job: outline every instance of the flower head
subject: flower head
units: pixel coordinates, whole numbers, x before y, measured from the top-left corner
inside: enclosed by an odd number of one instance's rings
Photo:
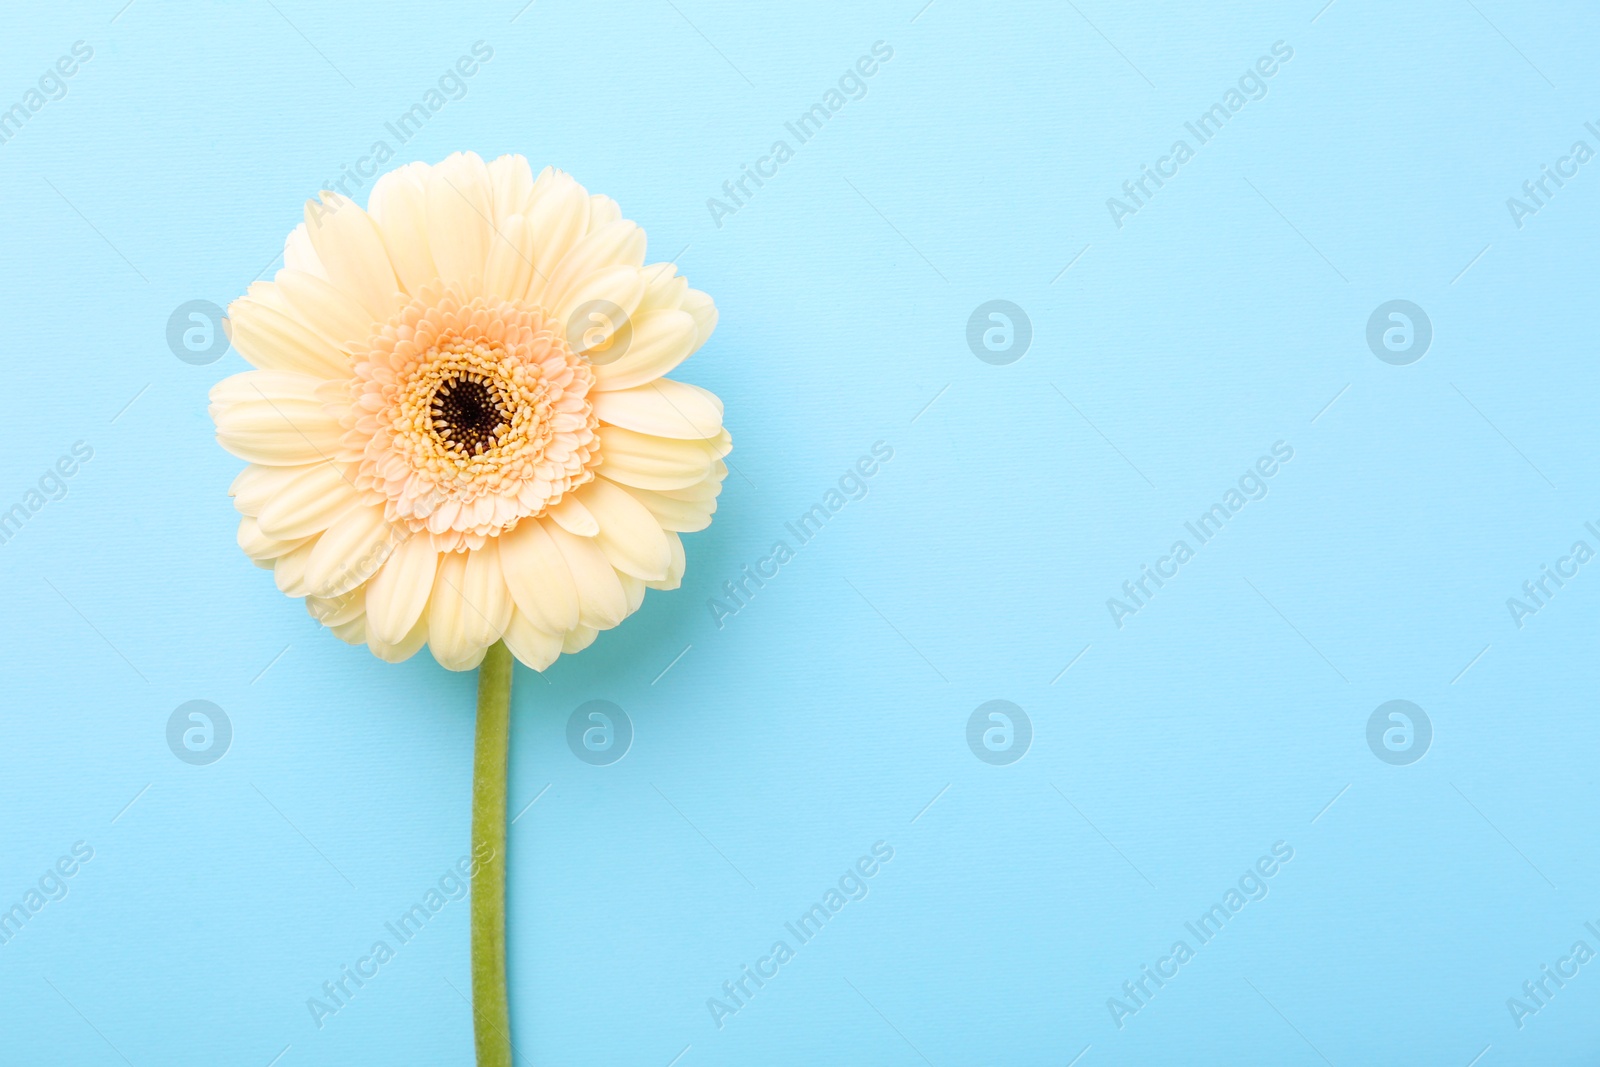
[[[679,534],[708,526],[731,448],[718,398],[699,387],[663,378],[706,340],[717,322],[711,298],[689,287],[670,264],[644,265],[646,235],[607,197],[590,195],[568,175],[548,168],[535,178],[523,156],[505,156],[487,164],[470,152],[386,173],[374,186],[368,211],[332,193],[308,204],[273,282],[257,282],[229,310],[233,345],[254,367],[213,387],[211,410],[222,447],[250,463],[232,485],[242,549],[338,636],[397,662],[428,645],[441,665],[470,670],[497,639],[536,670],[583,646],[638,608],[646,588],[676,589],[685,565]]]

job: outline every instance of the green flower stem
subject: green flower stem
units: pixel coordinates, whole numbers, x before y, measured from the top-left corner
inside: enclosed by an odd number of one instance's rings
[[[505,931],[505,852],[511,693],[513,657],[502,641],[489,648],[479,669],[471,831],[473,857],[479,862],[471,880],[470,913],[471,980],[477,1067],[513,1067],[506,974]]]

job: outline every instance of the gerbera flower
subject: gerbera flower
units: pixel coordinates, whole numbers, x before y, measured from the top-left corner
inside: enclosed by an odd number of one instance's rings
[[[437,165],[409,164],[377,180],[368,211],[332,193],[308,204],[273,282],[256,282],[229,310],[232,344],[255,368],[215,385],[210,409],[222,447],[250,463],[229,490],[241,515],[237,541],[248,555],[337,636],[391,661],[407,659],[425,643],[446,669],[471,670],[497,640],[535,670],[583,646],[639,608],[646,588],[676,589],[685,568],[679,533],[703,529],[715,510],[730,445],[719,400],[703,388],[663,378],[707,340],[718,318],[713,303],[666,264],[645,265],[646,236],[609,197],[591,195],[567,174],[547,168],[536,179],[523,156],[483,159],[458,152]]]

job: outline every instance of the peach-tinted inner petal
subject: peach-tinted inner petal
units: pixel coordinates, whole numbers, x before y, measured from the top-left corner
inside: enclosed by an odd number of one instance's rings
[[[351,407],[345,422],[344,448],[356,471],[356,485],[383,503],[387,519],[418,533],[428,531],[441,552],[478,547],[526,517],[541,515],[574,488],[591,480],[599,461],[598,421],[589,398],[595,380],[589,364],[571,350],[560,330],[542,309],[517,302],[478,298],[468,301],[456,287],[427,287],[354,354]]]

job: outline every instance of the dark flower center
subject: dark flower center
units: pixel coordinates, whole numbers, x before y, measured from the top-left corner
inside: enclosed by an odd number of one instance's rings
[[[444,382],[433,396],[431,412],[433,429],[449,447],[477,456],[493,447],[509,422],[510,413],[503,409],[498,399],[481,377],[468,375]]]

